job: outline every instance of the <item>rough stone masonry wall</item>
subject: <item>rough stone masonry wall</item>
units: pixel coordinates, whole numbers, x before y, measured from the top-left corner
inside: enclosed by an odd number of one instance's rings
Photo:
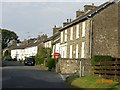
[[[118,38],[119,42],[118,53],[119,53],[118,56],[120,59],[120,1],[118,4]]]
[[[79,71],[79,61],[77,60],[60,60],[59,62],[60,72],[64,74],[67,73],[75,73]]]
[[[71,60],[67,59],[69,60],[59,60],[58,65],[59,63],[59,69],[60,67],[59,71],[60,69],[60,73],[67,74],[80,73],[80,60],[81,62],[81,76],[85,76],[90,75],[91,71],[91,67],[90,60],[88,59],[75,60]]]
[[[118,57],[119,56],[118,52],[118,48],[120,47],[118,43],[118,5],[114,4],[110,6],[100,12],[93,17],[93,41],[92,45],[93,45],[92,51],[92,55],[110,55],[114,57]]]
[[[89,38],[90,33],[89,35],[90,29],[90,20],[86,20],[85,22],[86,22],[85,35],[85,58],[89,58],[90,56],[90,36]]]

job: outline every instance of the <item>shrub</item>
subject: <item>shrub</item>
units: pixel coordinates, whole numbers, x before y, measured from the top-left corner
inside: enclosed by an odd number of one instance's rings
[[[38,66],[39,65],[44,63],[44,59],[39,57],[35,57],[35,62]]]
[[[3,57],[8,56],[12,55],[11,54],[8,50],[6,50],[3,55]]]
[[[48,70],[52,70],[50,69],[55,68],[55,63],[54,59],[52,59],[47,62]]]
[[[12,61],[17,61],[17,58],[13,58]]]
[[[51,59],[51,54],[52,50],[49,48],[44,48],[41,44],[38,48],[38,51],[35,57],[36,64],[40,65],[41,64],[45,64],[43,65],[47,66],[47,61]]]
[[[92,58],[91,63],[93,66],[95,62],[106,61],[111,61],[112,59],[112,57],[107,55],[94,55]]]

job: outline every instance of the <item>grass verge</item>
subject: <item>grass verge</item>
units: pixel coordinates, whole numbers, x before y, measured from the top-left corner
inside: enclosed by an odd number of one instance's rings
[[[108,90],[120,90],[120,82],[116,82],[109,79],[110,80],[106,79],[103,79],[96,76],[92,76],[80,77],[79,78],[74,76],[72,77],[70,77],[66,79],[66,82],[70,85],[72,86],[70,87],[77,88],[87,88],[85,89],[90,88],[102,88],[100,89],[104,88]]]

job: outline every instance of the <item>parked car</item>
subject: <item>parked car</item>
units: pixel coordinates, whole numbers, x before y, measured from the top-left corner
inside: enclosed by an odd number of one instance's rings
[[[35,59],[31,57],[27,57],[26,59],[25,57],[24,64],[25,65],[34,66],[35,64]]]
[[[2,59],[5,61],[12,61],[12,57],[10,56],[6,56]]]

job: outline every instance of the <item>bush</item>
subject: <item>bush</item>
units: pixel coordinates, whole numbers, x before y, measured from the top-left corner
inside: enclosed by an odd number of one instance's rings
[[[38,66],[39,65],[44,63],[44,59],[43,58],[35,57],[35,62]]]
[[[17,61],[17,58],[13,58],[12,61]]]
[[[107,61],[111,61],[112,59],[112,57],[107,55],[95,55],[92,57],[91,64],[94,65],[94,62]]]
[[[55,68],[55,63],[54,59],[52,59],[47,62],[48,70],[52,70],[52,68]]]

